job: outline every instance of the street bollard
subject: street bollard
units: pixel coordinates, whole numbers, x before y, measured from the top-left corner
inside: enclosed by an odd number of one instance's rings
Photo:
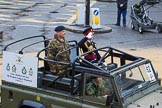
[[[83,5],[77,5],[76,8],[76,24],[79,25],[84,25],[85,23],[85,10]]]
[[[100,21],[100,13],[99,8],[91,8],[91,15],[90,19],[91,23],[89,24],[94,28],[92,29],[96,29],[101,28]]]

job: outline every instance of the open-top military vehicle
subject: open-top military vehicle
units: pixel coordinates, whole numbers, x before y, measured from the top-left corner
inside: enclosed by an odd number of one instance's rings
[[[47,51],[47,45],[49,40],[42,36],[31,36],[33,37],[24,38],[9,44],[4,48],[3,55],[3,70],[2,75],[1,98],[1,107],[4,108],[70,108],[138,108],[162,108],[162,91],[159,78],[157,73],[156,73],[150,60],[140,57],[134,56],[114,48],[110,47],[104,47],[93,50],[83,54],[79,54],[79,49],[76,41],[69,41],[71,54],[70,57],[72,62],[66,63],[55,60],[50,60],[46,57]],[[93,77],[102,77],[104,81],[103,85],[107,92],[105,92],[106,97],[104,96],[91,96],[86,94],[86,84],[91,81]],[[59,76],[53,75],[49,70],[48,62],[59,63],[57,64],[65,65],[71,71],[66,77],[65,75]],[[101,59],[96,63],[92,63],[84,59],[84,55],[97,51],[101,54]],[[32,50],[40,50],[37,52],[35,57],[27,55],[27,51],[32,48]],[[102,65],[103,61],[107,62],[107,65]],[[16,48],[20,50],[12,51],[11,50]],[[66,52],[65,51],[58,53],[57,57],[61,53]],[[28,46],[26,41],[30,41],[30,45],[29,43]],[[41,49],[41,45],[43,46]]]

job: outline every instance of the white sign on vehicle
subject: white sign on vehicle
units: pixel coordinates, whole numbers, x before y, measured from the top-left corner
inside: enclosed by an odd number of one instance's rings
[[[146,63],[148,64],[145,64],[145,69],[149,78],[150,81],[155,81],[156,79],[154,74],[150,63]]]
[[[38,62],[38,58],[34,57],[27,56],[15,53],[3,51],[3,58],[2,75],[2,80],[3,80],[14,83],[19,84],[20,84],[32,87],[37,87],[37,70]]]

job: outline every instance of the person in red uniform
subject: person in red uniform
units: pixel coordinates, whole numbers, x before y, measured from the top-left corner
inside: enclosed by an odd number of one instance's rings
[[[84,38],[80,40],[78,44],[80,48],[81,48],[83,53],[96,49],[96,44],[93,39],[94,36],[92,35],[94,34],[93,29],[92,27],[90,27],[86,28],[83,32],[84,36]],[[89,53],[83,57],[85,58],[85,59],[91,62],[93,62],[93,63],[98,61],[101,57],[99,53],[97,52],[99,51],[95,51],[91,53]]]

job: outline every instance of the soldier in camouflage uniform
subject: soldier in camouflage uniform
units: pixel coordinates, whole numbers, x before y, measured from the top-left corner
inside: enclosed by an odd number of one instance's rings
[[[69,63],[70,61],[70,51],[68,50],[67,49],[69,49],[69,45],[66,39],[65,38],[65,27],[63,26],[59,26],[55,28],[56,34],[55,34],[53,39],[49,42],[48,48],[48,52],[47,56],[49,59],[56,60],[56,61]],[[57,64],[59,63],[48,62],[50,68],[50,72],[51,70],[52,74],[59,75],[64,74],[66,69],[67,65]],[[65,52],[61,53],[59,52],[62,52],[63,51],[65,51]],[[57,53],[58,54],[58,55],[56,58]],[[59,53],[60,53],[59,55],[58,53]],[[66,51],[65,50],[66,50],[68,51]]]
[[[112,93],[112,88],[110,84],[108,85],[106,85],[106,80],[102,80],[104,79],[101,77],[92,77],[92,80],[87,84],[86,85],[85,90],[85,94],[89,96],[92,96],[104,99],[106,99],[106,98],[111,91]],[[109,81],[108,81],[109,83],[111,82]]]

